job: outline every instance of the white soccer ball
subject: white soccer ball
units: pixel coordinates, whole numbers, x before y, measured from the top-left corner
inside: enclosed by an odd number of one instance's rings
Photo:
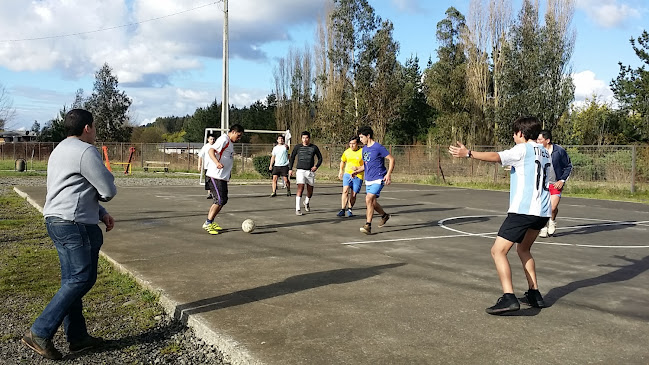
[[[255,222],[251,219],[247,219],[243,221],[242,226],[242,230],[247,233],[249,233],[253,232],[256,227],[256,226]]]

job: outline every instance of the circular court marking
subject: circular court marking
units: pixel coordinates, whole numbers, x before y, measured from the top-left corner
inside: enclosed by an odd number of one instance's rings
[[[438,221],[438,225],[442,228],[462,235],[484,237],[494,239],[497,232],[481,233],[471,233],[453,228],[446,225],[445,223],[450,221],[462,219],[473,218],[498,217],[502,217],[506,215],[473,215],[471,216],[461,216],[446,218]],[[584,218],[562,217],[562,219],[571,220],[600,221],[607,222],[605,223],[560,227],[556,229],[566,229],[585,228],[615,225],[646,225],[649,221],[616,221]],[[537,241],[535,243],[540,244],[564,246],[571,246],[593,248],[649,248],[649,245],[604,245],[582,244]]]

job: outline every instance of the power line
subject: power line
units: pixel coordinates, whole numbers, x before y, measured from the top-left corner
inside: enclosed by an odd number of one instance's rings
[[[96,33],[111,30],[132,26],[154,21],[174,16],[192,11],[217,4],[223,0],[221,0],[186,10],[171,14],[159,17],[141,21],[122,25],[99,29],[88,31],[67,34],[51,36],[40,37],[19,39],[1,40],[0,39],[0,43],[19,42],[61,38]]]

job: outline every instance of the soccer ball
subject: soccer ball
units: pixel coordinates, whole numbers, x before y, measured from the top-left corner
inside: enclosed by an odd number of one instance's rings
[[[243,221],[242,226],[242,230],[247,233],[249,233],[253,232],[256,227],[256,226],[255,222],[251,219],[247,219]]]

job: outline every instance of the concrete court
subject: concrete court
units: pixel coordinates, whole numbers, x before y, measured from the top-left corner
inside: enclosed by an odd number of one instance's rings
[[[123,187],[106,207],[117,221],[115,230],[105,235],[104,253],[150,287],[161,292],[162,304],[197,330],[198,335],[220,347],[233,364],[513,364],[649,364],[649,205],[563,197],[556,237],[538,240],[533,249],[541,291],[552,306],[543,310],[526,307],[506,317],[490,316],[483,311],[502,294],[489,251],[508,205],[508,193],[442,187],[396,184],[384,188],[380,201],[392,217],[384,229],[374,226],[375,235],[367,236],[358,231],[364,222],[364,193],[359,196],[355,218],[336,218],[340,204],[339,185],[317,183],[310,213],[294,216],[295,197],[268,198],[270,185],[237,185],[235,180],[230,184],[230,200],[217,219],[226,232],[211,237],[201,227],[209,205],[201,186]],[[521,296],[527,287],[516,252],[510,252],[516,295]],[[44,203],[45,187],[18,187],[39,204]],[[240,231],[240,224],[245,218],[253,218],[259,227],[252,235]]]

